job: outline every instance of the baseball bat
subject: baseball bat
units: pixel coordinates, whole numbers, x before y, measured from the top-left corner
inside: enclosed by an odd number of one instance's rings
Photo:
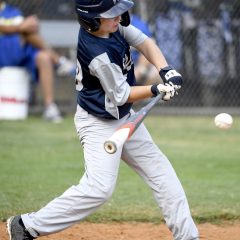
[[[155,97],[146,105],[140,109],[140,110],[129,117],[124,124],[123,124],[113,133],[111,137],[107,139],[104,143],[104,148],[107,153],[112,154],[116,152],[119,147],[123,146],[124,143],[128,140],[143,121],[150,111],[155,105],[158,102],[162,99],[165,94],[166,93],[161,93]]]

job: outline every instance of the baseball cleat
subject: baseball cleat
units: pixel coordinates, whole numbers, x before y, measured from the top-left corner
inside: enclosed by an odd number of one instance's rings
[[[27,230],[26,230],[20,215],[16,216],[14,216],[10,217],[7,221],[7,231],[9,235],[9,240],[32,240],[34,239]]]

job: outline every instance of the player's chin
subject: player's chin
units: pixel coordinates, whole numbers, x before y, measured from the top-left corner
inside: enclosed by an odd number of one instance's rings
[[[118,30],[119,26],[118,24],[114,26],[113,25],[112,32],[112,33],[116,32]]]

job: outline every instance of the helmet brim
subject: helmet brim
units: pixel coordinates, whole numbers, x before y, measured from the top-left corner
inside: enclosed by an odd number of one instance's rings
[[[120,0],[116,5],[107,11],[98,15],[102,18],[114,18],[118,16],[120,16],[124,13],[128,11],[132,6],[133,8],[134,3],[132,1],[126,0]]]

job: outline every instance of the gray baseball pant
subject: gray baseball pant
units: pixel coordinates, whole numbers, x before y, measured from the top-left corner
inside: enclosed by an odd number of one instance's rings
[[[31,230],[33,229],[38,232],[40,236],[58,232],[67,228],[80,221],[95,211],[110,198],[114,190],[117,179],[119,166],[121,157],[137,174],[139,174],[152,190],[156,201],[162,212],[167,225],[171,231],[175,240],[189,240],[198,239],[199,234],[190,214],[188,203],[183,188],[170,163],[166,157],[153,142],[153,140],[143,124],[138,128],[131,138],[125,145],[114,154],[109,154],[104,151],[103,145],[105,140],[113,133],[116,128],[124,122],[127,116],[119,120],[103,120],[93,116],[78,106],[75,116],[75,125],[84,150],[85,166],[85,172],[78,185],[73,186],[68,189],[60,196],[53,200],[39,211],[21,215],[26,228]]]

